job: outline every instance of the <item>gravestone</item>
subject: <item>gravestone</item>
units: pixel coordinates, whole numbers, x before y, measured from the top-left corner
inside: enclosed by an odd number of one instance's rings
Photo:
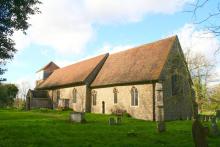
[[[187,116],[186,118],[187,120],[191,120],[192,117],[191,116]]]
[[[206,115],[204,115],[206,123],[207,121],[208,123],[208,116]]]
[[[211,121],[211,131],[210,129],[211,135],[216,136],[220,135],[219,134],[219,130],[216,122],[216,118],[214,116]]]
[[[199,120],[198,117],[194,120],[192,127],[192,133],[193,139],[195,146],[196,147],[208,147],[208,144],[206,139],[208,134],[208,128],[203,126]]]
[[[86,121],[85,118],[85,113],[81,112],[71,112],[70,115],[70,120],[71,122],[75,122],[82,123]]]
[[[200,121],[204,122],[205,120],[205,116],[203,115],[199,115],[199,117]]]
[[[116,124],[121,124],[121,117],[119,115],[116,119]]]
[[[115,125],[115,121],[114,117],[110,117],[109,120],[109,125]]]
[[[157,129],[159,133],[167,131],[166,130],[165,122],[163,121],[159,121],[161,122],[157,122]]]

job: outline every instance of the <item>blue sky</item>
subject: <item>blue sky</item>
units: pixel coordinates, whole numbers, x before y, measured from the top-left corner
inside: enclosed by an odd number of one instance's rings
[[[218,57],[212,55],[214,50],[220,47],[219,39],[210,33],[211,38],[207,39],[198,38],[198,35],[203,35],[206,30],[200,25],[193,24],[192,13],[182,12],[189,9],[189,3],[193,3],[193,0],[150,0],[146,2],[145,0],[119,0],[115,1],[105,0],[92,0],[94,1],[84,0],[80,1],[74,0],[46,0],[40,7],[42,13],[38,15],[31,17],[30,22],[33,25],[28,29],[26,37],[21,32],[17,32],[14,36],[18,50],[14,59],[7,64],[8,71],[3,76],[7,78],[8,82],[15,83],[28,82],[33,89],[34,84],[35,72],[50,61],[53,61],[57,64],[62,67],[67,65],[89,57],[98,55],[107,52],[115,52],[146,43],[164,38],[171,35],[178,34],[183,50],[190,47],[193,52],[198,52],[204,54],[211,60],[215,59],[218,63]],[[204,16],[211,10],[215,3],[211,3],[206,6],[203,11],[199,11],[199,16]],[[217,62],[216,73],[220,73],[220,66]]]

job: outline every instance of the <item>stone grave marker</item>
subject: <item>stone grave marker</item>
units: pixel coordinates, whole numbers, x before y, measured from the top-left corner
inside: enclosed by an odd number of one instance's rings
[[[122,119],[119,115],[117,118],[116,116],[116,121],[114,122],[118,125],[119,124],[121,124]]]
[[[211,135],[216,136],[220,135],[219,134],[219,131],[218,126],[216,122],[216,118],[214,116],[211,121],[211,127],[210,131]]]
[[[109,125],[115,125],[116,124],[115,121],[114,117],[110,117],[109,120]]]
[[[192,127],[192,133],[193,139],[195,146],[196,147],[208,147],[208,143],[206,139],[208,135],[208,128],[203,126],[199,120],[198,117],[194,120]]]
[[[70,121],[73,122],[83,123],[86,122],[85,117],[85,113],[81,112],[71,112],[70,115]]]

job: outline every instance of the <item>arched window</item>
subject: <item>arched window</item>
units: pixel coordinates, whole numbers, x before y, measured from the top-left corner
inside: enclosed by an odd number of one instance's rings
[[[74,88],[72,92],[72,102],[75,103],[77,102],[77,90]]]
[[[95,105],[96,105],[96,101],[97,93],[94,89],[92,92],[92,104]]]
[[[132,86],[131,93],[131,106],[138,106],[138,92],[137,88],[133,87]]]
[[[175,96],[179,94],[182,94],[183,90],[182,92],[182,86],[183,86],[181,82],[181,78],[183,78],[179,75],[176,74],[172,75],[171,80],[172,92],[172,96]]]
[[[117,104],[117,102],[118,96],[117,98],[118,91],[115,87],[113,90],[114,98],[114,104]]]

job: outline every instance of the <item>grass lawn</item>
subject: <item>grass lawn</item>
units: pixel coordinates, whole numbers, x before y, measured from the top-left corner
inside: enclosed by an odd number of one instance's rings
[[[34,110],[29,112],[13,110],[0,110],[0,147],[15,146],[23,147],[28,146],[52,147],[75,146],[129,146],[162,147],[166,146],[171,147],[194,147],[191,135],[191,129],[192,121],[174,121],[166,123],[167,131],[160,134],[156,132],[156,126],[155,122],[132,119],[133,118],[123,117],[121,125],[113,126],[108,126],[108,115],[86,114],[87,123],[83,124],[71,123],[67,120],[70,112],[66,111],[61,112],[57,111],[51,111],[45,112],[38,110]],[[209,137],[208,139],[210,147],[220,147],[220,137]],[[138,136],[128,136],[127,133],[134,131]]]

